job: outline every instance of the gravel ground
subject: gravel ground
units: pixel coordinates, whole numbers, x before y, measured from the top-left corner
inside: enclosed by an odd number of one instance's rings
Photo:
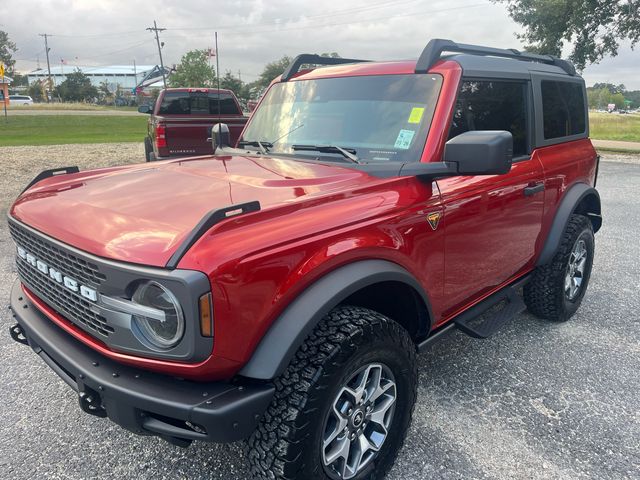
[[[582,307],[569,324],[549,324],[524,313],[490,340],[478,341],[455,332],[420,357],[419,395],[413,423],[390,480],[429,479],[603,479],[640,478],[640,261],[640,157],[605,155],[598,186],[602,196],[605,224],[596,239],[597,251],[590,287]],[[81,413],[74,394],[32,351],[11,341],[5,332],[10,320],[6,310],[2,309],[0,341],[0,469],[0,478],[23,479],[131,479],[243,479],[247,477],[241,446],[196,443],[185,451],[157,439],[134,436],[107,421]],[[21,188],[41,169],[64,165],[103,166],[144,158],[140,144],[2,148],[0,179],[5,210]],[[10,286],[16,276],[13,264],[13,248],[4,222],[0,222],[0,301],[7,305]]]

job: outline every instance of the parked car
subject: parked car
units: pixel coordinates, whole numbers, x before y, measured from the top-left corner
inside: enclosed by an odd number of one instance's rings
[[[237,140],[248,119],[243,113],[235,94],[231,90],[171,88],[162,91],[154,105],[144,105],[139,107],[138,112],[150,114],[147,136],[144,141],[146,161],[150,161],[178,157],[209,154],[213,153],[212,146],[209,140],[211,127],[217,123],[224,123],[228,125],[233,143]]]
[[[23,95],[11,95],[10,94],[9,99],[11,105],[28,106],[32,105],[33,101],[32,97]]]
[[[409,426],[417,394],[418,353],[455,328],[475,338],[488,338],[524,309],[552,322],[567,322],[580,306],[589,282],[594,254],[594,235],[603,223],[597,189],[598,157],[589,138],[585,83],[570,62],[551,57],[437,40],[428,43],[417,61],[372,62],[301,55],[270,85],[234,149],[220,124],[213,132],[217,155],[82,172],[75,168],[45,171],[33,180],[9,210],[9,227],[17,246],[17,280],[11,294],[13,340],[27,344],[79,394],[79,405],[86,413],[107,418],[137,434],[154,435],[184,447],[194,440],[220,442],[246,440],[251,479],[381,479],[393,463]],[[192,101],[182,90],[180,104]],[[305,65],[329,66],[302,70]]]

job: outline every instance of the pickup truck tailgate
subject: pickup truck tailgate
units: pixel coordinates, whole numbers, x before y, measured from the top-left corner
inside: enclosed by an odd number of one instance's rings
[[[230,132],[231,142],[235,143],[240,135],[248,119],[241,115],[213,117],[209,116],[177,115],[175,116],[164,117],[162,121],[166,127],[166,138],[168,150],[170,155],[191,155],[212,154],[213,152],[211,144],[209,140],[211,127],[217,123],[224,123],[228,125]]]

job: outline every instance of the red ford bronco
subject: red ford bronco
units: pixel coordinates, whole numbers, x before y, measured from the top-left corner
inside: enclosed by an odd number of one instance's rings
[[[212,154],[212,144],[208,141],[210,128],[217,123],[227,123],[233,142],[237,140],[249,118],[244,115],[238,99],[231,90],[202,88],[172,88],[161,91],[154,105],[142,105],[137,109],[141,113],[150,114],[147,130],[147,135],[144,140],[146,161],[152,161],[177,157]]]
[[[393,462],[409,424],[416,398],[417,354],[445,333],[456,328],[476,338],[488,337],[524,309],[552,321],[567,321],[579,306],[587,289],[594,255],[594,234],[601,226],[601,205],[595,186],[599,160],[589,138],[584,82],[570,63],[554,57],[431,40],[417,61],[371,62],[300,55],[269,88],[233,149],[223,124],[215,127],[215,155],[82,172],[75,168],[42,172],[22,193],[10,210],[9,225],[17,247],[18,280],[10,297],[16,324],[9,329],[14,340],[29,345],[78,395],[80,408],[93,415],[107,417],[135,434],[156,435],[183,447],[194,440],[227,442],[245,439],[252,478],[363,479],[382,477]]]

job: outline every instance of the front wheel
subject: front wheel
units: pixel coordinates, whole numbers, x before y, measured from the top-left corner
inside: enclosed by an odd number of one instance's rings
[[[305,479],[358,480],[382,478],[392,464],[404,440],[415,402],[417,381],[416,348],[408,334],[401,326],[377,312],[357,307],[340,307],[328,313],[300,348],[285,372],[275,381],[276,395],[256,430],[247,443],[252,478],[269,479]]]
[[[573,214],[570,218],[557,252],[548,264],[540,266],[535,271],[531,280],[524,288],[524,300],[529,310],[538,317],[554,321],[566,321],[573,315],[580,305],[586,291],[590,277],[594,253],[594,235],[591,222],[586,216]]]

